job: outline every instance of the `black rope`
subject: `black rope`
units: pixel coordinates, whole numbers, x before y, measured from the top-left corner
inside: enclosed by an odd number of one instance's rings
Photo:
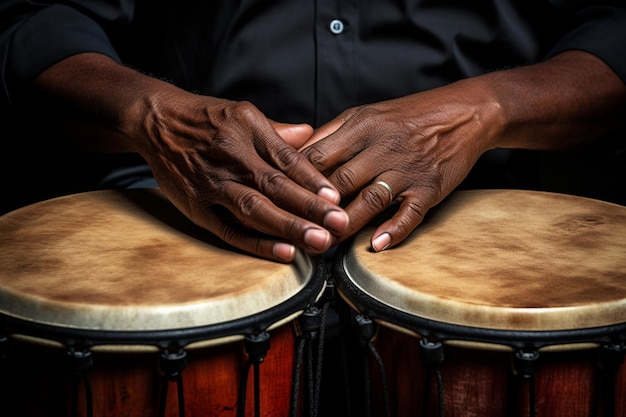
[[[165,417],[169,385],[171,382],[176,382],[177,386],[178,406],[178,411],[179,417],[185,417],[185,408],[183,382],[182,373],[187,364],[187,354],[185,350],[181,348],[175,348],[174,350],[164,349],[161,353],[159,364],[160,373],[163,375],[162,380],[161,397],[159,403],[159,412],[161,417]]]
[[[431,382],[433,375],[436,379],[436,385],[438,397],[438,413],[440,417],[445,417],[445,402],[442,375],[439,367],[444,358],[444,351],[443,344],[438,341],[431,341],[425,338],[421,338],[419,343],[420,349],[420,355],[424,364],[425,370],[424,392],[423,405],[423,415],[427,416],[429,412]]]
[[[315,388],[314,383],[314,364],[313,347],[310,338],[309,338],[306,349],[307,353],[307,364],[306,371],[307,369],[308,393],[308,408],[309,416],[313,417],[314,411],[314,392]]]
[[[254,399],[255,413],[255,417],[260,417],[261,413],[260,396],[260,375],[259,362],[255,362],[253,365],[254,379]]]
[[[251,359],[248,359],[244,367],[241,378],[239,389],[238,403],[237,412],[237,417],[244,417],[245,415],[246,398],[247,390],[248,373],[252,363]]]
[[[257,334],[248,335],[245,339],[245,348],[248,355],[248,359],[244,368],[239,389],[238,407],[237,414],[238,417],[245,417],[245,412],[248,376],[251,365],[254,365],[254,391],[253,389],[255,412],[255,416],[260,416],[260,371],[259,366],[264,360],[270,347],[270,335],[266,330]]]
[[[299,382],[302,379],[306,381],[306,394],[304,407],[307,411],[309,417],[317,417],[319,412],[319,407],[322,385],[323,356],[324,352],[325,331],[327,314],[330,302],[325,302],[321,309],[316,306],[311,306],[307,308],[299,318],[299,323],[301,332],[297,349],[294,367],[294,384]],[[299,386],[295,385],[292,394],[292,416],[296,414],[299,391],[294,390]],[[302,375],[301,362],[306,353],[306,362],[304,365],[304,376]]]
[[[72,371],[72,396],[71,415],[76,417],[78,413],[78,406],[79,386],[82,381],[85,397],[86,417],[93,417],[93,398],[91,384],[86,372],[93,364],[93,360],[92,353],[88,350],[78,350],[74,347],[71,347],[67,352],[67,356],[69,360]]]
[[[319,405],[321,394],[322,380],[323,362],[326,322],[328,309],[331,303],[327,302],[322,307],[320,318],[320,327],[318,341],[318,346],[316,364],[315,393],[314,391],[314,405],[311,417],[317,417],[319,410]]]
[[[291,406],[290,415],[292,417],[297,417],[299,409],[300,382],[302,369],[301,363],[302,365],[303,356],[306,340],[302,337],[300,337],[297,344],[296,343],[293,367],[292,378]]]
[[[79,386],[81,382],[85,393],[85,397],[86,417],[93,417],[93,398],[91,386],[89,378],[83,372],[79,372],[73,376],[72,387],[72,404],[71,415],[74,417],[78,416],[78,398]]]
[[[159,404],[159,411],[158,416],[160,417],[164,417],[166,412],[166,407],[169,383],[168,377],[166,375],[162,375],[161,380],[161,386]]]
[[[527,382],[528,396],[528,402],[529,408],[528,413],[529,417],[535,417],[536,413],[536,390],[535,373],[538,366],[539,358],[540,356],[538,350],[527,350],[521,349],[516,351],[514,357],[514,366],[513,370],[520,382],[525,381]]]
[[[445,417],[445,402],[444,389],[442,375],[440,368],[438,366],[434,369],[437,383],[438,392],[439,408],[439,417]]]
[[[382,386],[385,411],[385,416],[390,417],[391,416],[390,405],[389,392],[386,371],[381,357],[371,341],[368,344],[369,350],[373,356],[378,366],[381,377]]]
[[[371,378],[369,368],[370,368],[368,351],[371,352],[370,344],[376,332],[376,324],[369,318],[359,314],[355,316],[355,320],[359,334],[359,338],[362,349],[363,368],[364,410],[366,417],[371,417]]]
[[[178,395],[178,403],[179,417],[185,417],[185,400],[184,402],[185,395],[184,397],[183,381],[182,374],[179,373],[177,377],[177,382],[176,380],[178,391],[177,389]]]

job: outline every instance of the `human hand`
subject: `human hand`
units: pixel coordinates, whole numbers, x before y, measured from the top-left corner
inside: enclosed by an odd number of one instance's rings
[[[150,166],[160,188],[176,207],[191,220],[233,246],[261,257],[286,262],[295,259],[297,245],[312,254],[325,253],[347,226],[348,218],[344,210],[339,207],[340,197],[335,187],[296,150],[311,135],[311,126],[279,123],[269,120],[252,104],[193,94],[164,81],[147,76],[98,53],[75,54],[55,64],[38,76],[33,85],[38,95],[37,103],[55,103],[46,106],[47,114],[83,147],[104,152],[131,152],[140,154]]]
[[[180,90],[172,91],[160,98],[156,97],[143,126],[145,140],[138,150],[149,164],[160,187],[168,197],[187,217],[233,246],[265,258],[288,262],[295,258],[295,245],[312,254],[324,253],[335,241],[335,235],[343,232],[349,220],[339,205],[339,195],[332,184],[295,149],[311,136],[312,128],[307,125],[289,125],[268,120],[253,104],[194,95]]]
[[[472,83],[460,82],[445,87],[396,99],[349,109],[325,125],[317,129],[311,139],[300,150],[320,171],[324,172],[344,197],[353,198],[346,208],[350,221],[349,226],[340,237],[341,241],[356,232],[384,210],[395,200],[399,205],[397,212],[373,231],[371,247],[377,252],[399,244],[421,223],[427,211],[451,192],[466,176],[481,154],[492,146],[490,140],[498,134],[499,107],[485,95],[478,94]]]

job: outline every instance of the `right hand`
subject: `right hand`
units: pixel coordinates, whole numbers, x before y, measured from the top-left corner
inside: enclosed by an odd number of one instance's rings
[[[160,96],[143,118],[142,128],[145,139],[140,152],[152,169],[158,184],[168,197],[187,217],[233,246],[262,257],[283,261],[292,261],[295,256],[294,244],[314,255],[327,251],[336,240],[333,234],[339,234],[347,227],[348,217],[338,205],[339,195],[334,186],[297,151],[297,145],[310,136],[310,126],[277,124],[269,120],[252,104],[194,95],[181,91],[171,92]]]
[[[73,56],[54,65],[39,76],[35,83],[36,91],[50,103],[48,109],[69,120],[75,115],[65,110],[70,109],[81,116],[73,120],[90,120],[80,127],[90,129],[78,138],[93,148],[110,151],[139,153],[150,166],[161,189],[174,205],[191,220],[234,247],[264,258],[287,262],[294,260],[296,246],[311,254],[320,254],[328,250],[348,225],[347,213],[339,207],[340,197],[335,187],[297,150],[308,138],[313,130],[310,126],[281,124],[269,120],[253,104],[197,95],[123,66],[102,55],[86,53]]]

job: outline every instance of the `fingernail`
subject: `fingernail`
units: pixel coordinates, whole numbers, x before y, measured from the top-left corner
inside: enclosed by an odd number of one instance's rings
[[[391,238],[389,234],[388,233],[384,233],[371,240],[371,244],[372,248],[375,252],[379,252],[384,250],[388,248],[389,247],[391,242]]]
[[[308,229],[305,233],[304,237],[304,241],[306,245],[315,250],[325,250],[329,246],[330,238],[330,234],[326,231],[318,229]]]
[[[322,187],[318,192],[317,195],[334,204],[338,204],[340,202],[341,198],[338,192],[330,188],[326,187]]]
[[[348,225],[349,220],[348,216],[345,212],[341,211],[334,210],[327,213],[324,218],[324,226],[334,232],[339,233],[344,231]]]
[[[295,246],[285,243],[276,243],[273,247],[273,255],[278,259],[284,262],[290,262],[294,259],[295,255]]]

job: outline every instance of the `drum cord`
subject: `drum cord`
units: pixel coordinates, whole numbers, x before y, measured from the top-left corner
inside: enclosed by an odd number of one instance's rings
[[[161,393],[161,397],[159,403],[159,417],[164,417],[165,416],[168,391],[169,383],[175,381],[177,386],[178,404],[178,413],[179,417],[185,417],[184,393],[182,375],[178,374],[170,379],[168,377],[164,377],[162,381]]]
[[[514,393],[518,393],[521,388],[522,382],[527,382],[528,402],[528,417],[535,417],[536,413],[536,383],[535,374],[539,365],[539,361],[540,355],[538,351],[533,349],[529,350],[521,349],[515,352],[513,360],[513,382],[517,382],[510,391],[510,395],[514,395]],[[514,415],[514,413],[520,406],[517,401],[509,401],[509,415]]]
[[[437,388],[438,403],[439,417],[445,417],[445,402],[443,384],[443,380],[440,365],[443,361],[444,357],[444,353],[443,344],[438,341],[430,341],[425,338],[421,338],[419,344],[421,357],[425,365],[425,371],[423,407],[423,415],[428,417],[430,400],[428,399],[431,389],[431,384],[432,376],[435,376]]]
[[[68,359],[71,363],[71,367],[73,370],[72,378],[71,411],[71,416],[76,417],[78,414],[78,394],[80,383],[82,382],[85,394],[86,417],[93,417],[93,399],[91,385],[90,381],[86,372],[93,364],[93,358],[91,352],[88,350],[77,350],[71,347],[67,352]]]
[[[523,403],[519,395],[522,390],[522,385],[525,381],[526,390],[528,395],[528,417],[535,417],[536,413],[536,381],[534,375],[525,376],[513,375],[509,387],[508,411],[507,415],[520,415],[520,408],[522,407]]]
[[[445,417],[445,401],[442,374],[440,369],[440,365],[443,360],[444,356],[443,344],[439,341],[435,342],[430,341],[424,338],[420,340],[420,353],[426,367],[425,380],[425,386],[423,404],[423,415],[428,417],[429,411],[429,396],[432,376],[435,376],[437,388],[439,417]],[[360,333],[361,340],[374,359],[378,367],[381,378],[385,415],[391,417],[391,404],[389,394],[388,382],[385,367],[382,358],[372,342],[374,336],[376,332],[376,324],[370,319],[362,315],[357,315],[356,320]],[[369,359],[367,355],[363,355],[364,363],[363,367],[364,373],[364,384],[365,410],[366,416],[371,417],[371,377],[369,369]]]
[[[85,391],[86,413],[86,417],[92,417],[93,415],[92,394],[91,385],[88,377],[82,372],[73,375],[72,390],[72,403],[71,416],[76,417],[78,416],[78,393],[81,380]]]
[[[164,350],[161,354],[159,364],[161,373],[163,374],[161,390],[161,395],[159,403],[159,416],[164,417],[166,412],[166,406],[169,386],[170,382],[175,382],[177,387],[178,403],[178,413],[179,417],[185,417],[184,391],[182,373],[187,364],[187,354],[184,349],[180,348],[175,351]]]
[[[322,376],[323,360],[324,350],[325,334],[327,314],[330,302],[326,302],[322,307],[318,345],[317,359],[316,374],[315,397],[314,396],[315,404],[315,412],[316,416],[319,409],[319,403],[321,394]]]
[[[367,343],[368,348],[375,360],[378,366],[381,377],[383,387],[384,403],[386,416],[388,417],[391,415],[390,408],[389,392],[386,373],[384,365],[381,357],[377,350],[373,344],[370,339]],[[369,381],[369,372],[367,372],[368,376],[368,380],[367,385],[369,386],[370,382]],[[369,387],[368,388],[368,397],[369,395]]]
[[[253,367],[254,379],[254,403],[255,417],[260,417],[261,413],[260,406],[260,371],[259,366],[264,360],[270,347],[270,335],[266,330],[257,334],[248,335],[245,340],[245,346],[248,358],[242,374],[239,390],[237,417],[245,417],[245,412],[248,376],[250,368]]]
[[[295,417],[298,415],[298,400],[300,393],[300,387],[299,380],[301,373],[301,365],[303,357],[304,349],[306,342],[305,338],[300,338],[297,345],[294,359],[293,368],[292,375],[293,373],[291,398],[290,405],[291,403],[290,416]]]
[[[298,416],[300,392],[300,381],[303,377],[302,367],[304,363],[303,359],[305,350],[307,351],[306,372],[309,402],[304,406],[308,408],[309,417],[317,417],[319,410],[319,403],[321,394],[323,359],[327,313],[331,302],[325,302],[320,309],[314,306],[307,308],[299,319],[300,328],[302,332],[297,343],[293,368],[293,384],[292,388],[290,416],[294,417]],[[314,356],[314,348],[313,344],[317,340],[317,349]]]
[[[423,409],[423,416],[429,416],[429,397],[431,386],[431,382],[433,373],[436,379],[437,387],[438,403],[439,417],[445,417],[445,404],[444,397],[443,382],[441,370],[437,367],[428,367],[428,368],[425,374],[424,386]]]
[[[359,314],[355,318],[360,333],[360,337],[363,348],[367,348],[377,364],[381,377],[385,411],[387,417],[391,417],[389,394],[386,371],[382,359],[377,350],[372,342],[373,337],[376,333],[376,325],[371,319]],[[365,407],[364,411],[367,417],[371,417],[371,376],[369,370],[369,359],[368,355],[363,355],[363,370]]]
[[[259,362],[248,360],[246,364],[240,387],[240,391],[238,411],[237,416],[243,417],[245,414],[247,383],[250,367],[253,367],[254,403],[255,417],[260,417],[260,375]]]

